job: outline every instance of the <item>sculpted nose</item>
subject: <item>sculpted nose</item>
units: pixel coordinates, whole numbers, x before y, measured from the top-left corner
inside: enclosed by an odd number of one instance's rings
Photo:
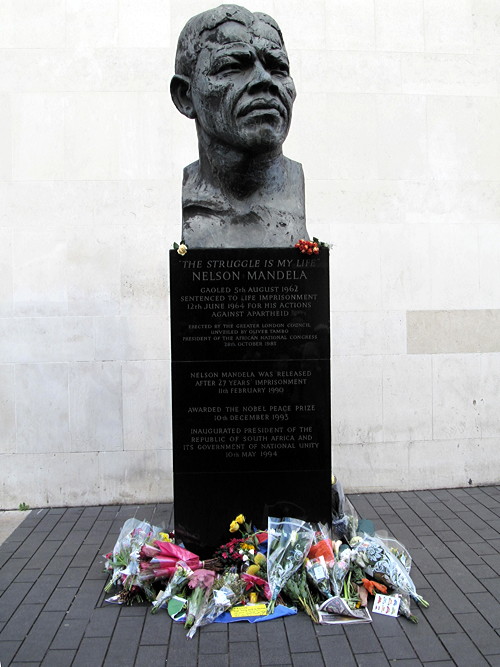
[[[252,73],[251,81],[249,85],[249,91],[258,90],[270,90],[274,92],[278,90],[278,88],[273,79],[270,73],[261,63],[257,61],[254,66]]]

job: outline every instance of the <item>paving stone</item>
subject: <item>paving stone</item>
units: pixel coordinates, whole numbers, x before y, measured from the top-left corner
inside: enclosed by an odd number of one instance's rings
[[[5,591],[11,583],[16,580],[28,562],[29,558],[10,558],[2,567],[0,571],[0,590]]]
[[[478,564],[482,564],[483,560],[475,549],[476,545],[473,548],[463,541],[454,542],[456,541],[450,541],[446,545],[453,555],[466,565]],[[494,550],[492,550],[493,554]]]
[[[78,591],[78,588],[60,588],[56,587],[56,588],[48,600],[44,607],[44,611],[67,611],[70,607]]]
[[[278,648],[269,645],[265,650],[260,649],[260,664],[263,666],[271,665],[275,666],[280,665],[291,664],[291,656],[284,651]],[[258,656],[253,657],[252,654],[248,655],[249,661],[247,664],[257,664]]]
[[[456,618],[473,642],[483,655],[494,654],[500,654],[500,637],[482,615],[476,612],[468,614],[457,614]],[[498,613],[500,614],[500,608]]]
[[[462,520],[463,519],[457,517],[448,519],[447,521],[449,528],[455,532],[459,538],[461,538],[467,543],[471,545],[480,542],[484,542],[484,538],[482,537]]]
[[[198,667],[229,667],[229,654],[224,655],[222,654],[213,654],[209,655],[200,655],[198,658]]]
[[[41,663],[64,616],[63,612],[46,612],[42,611],[31,628],[18,653],[15,658],[20,661],[37,661]]]
[[[73,661],[71,667],[95,667],[103,665],[110,640],[110,638],[84,638],[82,641]]]
[[[493,545],[487,542],[484,542],[472,545],[474,552],[479,555],[494,555],[498,552]]]
[[[77,567],[69,566],[66,570],[60,580],[58,585],[61,587],[79,587],[82,583],[88,570],[88,567]]]
[[[97,605],[103,590],[105,581],[92,581],[84,581],[77,593],[67,614],[68,618],[88,618]]]
[[[141,645],[163,645],[169,642],[168,641],[171,629],[172,621],[164,610],[161,610],[153,615],[149,612],[145,615],[143,627],[140,641]],[[108,607],[112,607],[114,605],[108,605]]]
[[[404,633],[401,627],[401,623],[396,619],[383,615],[374,613],[376,614],[372,614],[372,626],[377,637],[377,638],[386,637],[395,637],[404,636]]]
[[[60,626],[51,644],[51,648],[56,649],[77,649],[83,637],[87,624],[87,619],[65,619]]]
[[[358,667],[389,667],[390,664],[386,657],[384,653],[371,653],[369,654],[357,654],[356,659]]]
[[[411,549],[410,553],[413,562],[424,575],[442,573],[443,569],[440,564],[430,553],[426,548],[422,548]]]
[[[428,621],[426,615],[426,611],[416,610],[415,613],[418,618],[418,624],[407,623],[402,625],[404,631],[407,637],[420,661],[424,662],[429,661],[445,660],[449,659],[449,655],[441,642],[434,629]]]
[[[390,661],[398,661],[406,659],[412,659],[417,657],[413,648],[407,638],[404,636],[392,637],[383,637],[379,639],[385,654]]]
[[[169,647],[167,654],[167,663],[168,667],[186,667],[190,665],[196,665],[198,656],[197,645],[193,637],[193,641],[186,640],[186,645],[182,648],[175,648]],[[115,667],[111,663],[108,667]]]
[[[500,575],[500,554],[495,554],[497,555],[484,555],[483,558],[484,562],[490,567],[498,574],[496,575]]]
[[[439,595],[451,613],[465,613],[474,611],[473,605],[469,600],[470,596],[466,597],[460,589],[446,573],[441,574],[431,574],[427,575],[427,579],[432,587]]]
[[[42,568],[30,569],[25,568],[18,574],[14,581],[19,583],[29,583],[33,584],[39,578],[42,573]]]
[[[321,651],[326,667],[339,667],[340,664],[343,667],[356,667],[356,661],[346,637],[336,636],[329,637],[325,636],[320,636],[319,641]]]
[[[17,583],[13,582],[3,593],[0,598],[0,621],[4,622],[8,622],[12,615],[14,613],[28,593],[31,588],[31,584],[27,583]]]
[[[115,667],[118,665],[124,666],[129,665],[133,666],[135,663],[135,657],[138,649],[142,628],[143,621],[139,618],[125,618],[119,617],[114,630],[109,646],[105,662],[106,667]]]
[[[45,604],[56,588],[60,579],[60,575],[41,575],[37,581],[32,585],[24,600],[25,604]]]
[[[69,565],[71,561],[71,557],[62,557],[56,555],[50,559],[48,563],[43,570],[43,574],[57,574],[62,575]]]
[[[59,541],[44,541],[39,544],[33,553],[32,553],[27,565],[28,568],[45,568],[53,558],[61,544]]]
[[[217,653],[228,654],[228,640],[227,633],[204,633],[199,631],[199,654],[210,654]]]
[[[315,629],[317,636],[329,636],[340,635],[344,636],[345,633],[342,625],[316,625]]]
[[[446,558],[442,559],[439,559],[439,563],[443,569],[453,580],[456,585],[465,593],[480,592],[484,592],[485,590],[484,586],[477,580],[463,563],[458,558]]]
[[[121,609],[116,605],[109,604],[104,607],[99,607],[93,610],[85,630],[85,637],[110,637],[112,634]]]
[[[245,622],[238,622],[234,623],[229,623],[227,627],[230,642],[236,642],[257,641],[257,624]],[[218,626],[223,624],[214,624]]]
[[[163,667],[166,665],[167,651],[167,647],[165,643],[163,646],[139,646],[135,663],[137,666],[154,667]]]
[[[497,629],[500,628],[500,607],[497,600],[490,593],[486,592],[484,593],[471,593],[468,597],[474,606],[490,624],[493,628]],[[475,611],[473,609],[469,611]]]
[[[424,524],[424,522],[420,516],[410,508],[403,508],[396,511],[402,521],[409,527],[413,529],[414,526],[420,526]]]
[[[50,546],[46,540],[48,533],[44,532],[38,533],[31,533],[19,546],[15,553],[17,558],[29,558],[30,561],[42,543],[42,551],[46,550],[50,550]],[[35,567],[39,565],[36,562],[31,565]]]
[[[10,664],[22,643],[21,641],[4,641],[3,638],[0,642],[0,663],[6,665],[6,666]]]
[[[453,553],[449,549],[437,535],[427,536],[425,535],[420,538],[422,544],[429,552],[434,558],[440,559],[445,558],[449,558],[453,557]]]
[[[88,531],[72,531],[62,542],[60,546],[57,551],[58,556],[74,556],[81,547],[87,535]]]
[[[100,520],[100,519],[95,522],[93,526],[87,534],[84,541],[85,544],[95,544],[100,546],[105,539],[107,539],[113,522],[110,520]],[[109,540],[109,546],[108,551],[112,551],[113,548],[119,533],[119,527],[115,537],[116,538]]]
[[[230,667],[248,667],[248,665],[257,665],[260,663],[259,646],[257,642],[230,642],[228,655]],[[289,661],[288,665],[291,664],[291,660],[288,649],[282,657],[283,662]]]
[[[24,640],[30,629],[35,622],[43,608],[43,605],[34,605],[22,604],[13,613],[3,629],[1,635],[1,640],[15,640],[19,641]]]
[[[381,651],[381,646],[373,629],[372,625],[367,623],[368,624],[355,624],[345,627],[345,633],[353,652],[356,656],[361,653],[376,653]]]
[[[322,656],[320,652],[303,652],[305,653],[292,654],[292,663],[293,667],[319,667],[325,664]]]
[[[36,532],[40,531],[49,532],[55,527],[60,520],[61,516],[54,513],[50,512],[43,516],[36,526],[32,530],[32,532]]]
[[[314,627],[309,617],[304,614],[296,614],[298,615],[287,618],[285,628],[288,640],[288,644],[292,653],[310,652],[319,652],[319,647]]]
[[[469,637],[463,633],[459,634],[444,634],[440,637],[443,643],[450,654],[455,664],[459,667],[482,667],[488,665],[487,661],[484,659]]]
[[[41,667],[69,667],[72,663],[75,656],[76,652],[75,650],[56,650],[50,649],[45,656],[44,660],[41,664]]]
[[[410,552],[413,549],[422,547],[423,535],[420,539],[415,536],[408,527],[399,521],[396,523],[388,523],[389,532],[407,548]]]
[[[427,525],[423,524],[419,526],[414,526],[412,527],[412,531],[417,537],[423,535],[432,535],[433,533],[432,529],[427,526]]]

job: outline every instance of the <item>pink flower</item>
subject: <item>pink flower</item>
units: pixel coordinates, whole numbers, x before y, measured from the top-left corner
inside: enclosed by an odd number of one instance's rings
[[[189,580],[188,584],[189,588],[193,589],[198,587],[207,589],[212,586],[215,576],[215,572],[211,570],[200,568],[193,572]]]

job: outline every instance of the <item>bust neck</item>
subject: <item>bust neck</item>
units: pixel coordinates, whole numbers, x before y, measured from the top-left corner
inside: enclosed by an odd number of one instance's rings
[[[249,197],[258,192],[268,194],[282,189],[285,181],[285,174],[284,159],[281,146],[262,153],[250,153],[241,151],[234,147],[219,143],[210,137],[199,135],[199,175],[201,179],[222,191],[227,197],[241,200]]]

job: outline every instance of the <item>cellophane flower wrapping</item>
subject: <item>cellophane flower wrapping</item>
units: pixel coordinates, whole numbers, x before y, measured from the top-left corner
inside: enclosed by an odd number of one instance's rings
[[[202,605],[209,594],[214,582],[215,572],[211,570],[207,570],[200,568],[191,575],[188,582],[188,586],[192,591],[188,599],[187,616],[185,624],[185,628],[191,628],[194,623],[196,617],[199,613]]]
[[[335,561],[333,568],[330,571],[330,580],[331,586],[334,596],[341,596],[344,581],[350,569],[352,553],[351,549],[346,548],[340,552],[339,556]]]
[[[193,570],[200,568],[200,561],[197,555],[171,542],[167,542],[155,540],[153,546],[146,545],[141,548],[140,555],[140,573],[139,577],[141,581],[156,580],[172,576],[175,571],[177,562],[184,563]]]
[[[313,585],[316,590],[325,598],[331,597],[333,593],[330,580],[330,573],[323,554],[317,558],[307,558],[305,561],[305,565],[308,579]]]
[[[140,549],[146,544],[150,545],[158,538],[161,528],[152,525],[145,521],[141,521],[132,517],[126,521],[123,526],[113,549],[112,557],[108,559],[105,565],[106,569],[112,572],[111,579],[104,589],[108,591],[120,579],[125,588],[134,585],[144,588],[139,580],[140,566],[139,567]]]
[[[359,520],[358,514],[349,500],[346,498],[340,481],[336,480],[332,485],[332,531],[334,536],[349,542],[356,536]]]
[[[183,595],[185,591],[189,578],[193,574],[193,570],[186,564],[179,560],[176,565],[175,570],[165,589],[159,592],[152,604],[153,608],[151,613],[156,613],[161,606],[169,601],[173,597],[177,595]]]
[[[291,576],[299,569],[308,553],[314,537],[314,530],[310,524],[304,521],[292,518],[281,518],[268,517],[268,546],[267,561],[268,579],[271,592],[271,599],[269,603],[269,612],[273,611],[279,594],[281,590]]]
[[[317,591],[327,598],[331,597],[334,593],[331,583],[331,575],[335,562],[334,548],[329,533],[329,529],[327,525],[323,524],[317,524],[313,526],[314,530],[314,535],[312,544],[305,562],[306,569],[308,578],[312,583]]]
[[[307,583],[307,576],[305,568],[299,568],[286,582],[283,588],[283,592],[290,598],[295,607],[304,611],[310,617],[313,622],[318,623],[319,619],[316,602]]]
[[[215,580],[210,592],[203,600],[195,616],[194,622],[187,634],[187,638],[192,638],[198,628],[213,622],[223,613],[236,604],[242,598],[245,587],[245,582],[241,579],[237,573],[227,572]]]
[[[429,604],[417,593],[416,588],[407,568],[407,562],[402,562],[392,550],[385,545],[383,541],[376,537],[365,535],[361,542],[353,549],[353,555],[357,563],[364,569],[367,574],[375,579],[380,581],[397,592],[403,595],[407,594],[413,599],[425,607]]]

